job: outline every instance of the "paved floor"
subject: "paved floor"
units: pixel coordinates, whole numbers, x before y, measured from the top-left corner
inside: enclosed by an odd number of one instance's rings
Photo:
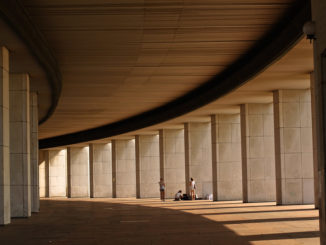
[[[41,204],[41,212],[27,219],[13,219],[12,224],[0,227],[0,245],[13,245],[20,244],[24,245],[53,244],[75,245],[138,244],[142,245],[157,244],[172,245],[179,244],[214,245],[219,244],[223,245],[244,244],[273,244],[277,245],[288,244],[319,244],[318,219],[318,211],[313,209],[313,205],[274,206],[274,203],[252,203],[244,204],[240,202],[183,201],[177,202],[171,201],[161,202],[157,199],[145,199],[140,200],[132,199],[42,199]]]

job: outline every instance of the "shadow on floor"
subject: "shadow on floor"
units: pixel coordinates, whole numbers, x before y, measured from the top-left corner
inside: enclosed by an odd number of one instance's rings
[[[190,208],[183,208],[183,210],[198,210],[221,209],[235,209],[240,208],[238,209],[245,208],[267,208],[271,207],[271,208],[275,207],[275,205],[269,204],[265,205],[252,205],[234,206],[218,206],[206,207]],[[306,210],[310,210],[312,209],[308,209]],[[187,207],[186,205],[185,207]]]
[[[41,212],[28,219],[13,219],[11,225],[0,227],[0,245],[42,245],[49,244],[72,245],[88,245],[129,244],[152,245],[158,244],[171,245],[181,244],[230,245],[236,244],[249,245],[250,241],[261,240],[287,239],[297,237],[308,238],[318,236],[318,232],[301,232],[276,234],[240,236],[225,226],[226,222],[217,222],[195,214],[167,208],[162,203],[160,207],[148,207],[146,202],[132,202],[103,199],[64,199],[58,200],[49,199],[41,201]],[[278,222],[288,218],[274,220]],[[302,219],[313,219],[313,217],[307,217]],[[160,202],[153,202],[153,204],[160,204]],[[170,201],[169,205],[174,204]]]
[[[291,212],[303,212],[312,211],[316,209],[287,209],[285,210],[261,210],[245,211],[227,212],[209,213],[201,213],[201,215],[223,215],[230,214],[228,215],[239,214],[250,214],[267,213],[274,213]]]

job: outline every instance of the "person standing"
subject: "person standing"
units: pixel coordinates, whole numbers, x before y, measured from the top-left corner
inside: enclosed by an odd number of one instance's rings
[[[165,201],[165,184],[163,178],[160,178],[159,186],[160,190],[160,199],[163,201]]]
[[[191,199],[194,200],[195,200],[195,191],[196,187],[194,179],[191,177],[189,184],[190,185],[191,195]]]

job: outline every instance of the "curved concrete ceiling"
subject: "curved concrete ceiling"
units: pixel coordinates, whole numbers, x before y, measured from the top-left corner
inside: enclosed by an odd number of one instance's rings
[[[247,103],[273,103],[273,91],[280,89],[306,89],[310,88],[310,76],[313,69],[313,46],[309,40],[301,39],[293,48],[280,59],[276,61],[264,71],[243,85],[231,92],[208,104],[182,116],[138,130],[131,131],[126,133],[98,140],[75,144],[75,146],[86,146],[90,143],[106,143],[114,139],[132,139],[136,135],[148,135],[158,134],[160,129],[180,129],[184,128],[184,123],[189,122],[210,122],[211,118],[210,116],[216,114],[235,114],[240,113],[240,105]]]
[[[55,136],[91,128],[118,121],[155,108],[183,95],[207,81],[211,77],[224,69],[255,44],[280,18],[293,2],[292,0],[277,0],[223,1],[219,0],[189,1],[116,1],[52,0],[48,1],[34,0],[24,0],[23,4],[36,24],[44,35],[55,52],[63,75],[63,90],[58,106],[54,114],[40,129],[40,138]]]
[[[164,128],[182,128],[184,123],[189,122],[210,122],[210,115],[219,114],[233,114],[240,113],[240,105],[247,103],[273,103],[273,91],[280,89],[306,89],[310,88],[310,76],[313,69],[313,46],[309,40],[303,39],[285,55],[274,63],[263,72],[242,86],[209,104],[177,118],[139,130],[126,133],[113,138],[125,137],[129,138],[133,135],[158,133],[158,130]],[[109,140],[104,138],[103,142],[107,142]]]
[[[152,111],[160,112],[170,103],[169,110],[163,111],[166,115],[136,127],[132,125],[131,119],[122,130],[117,130],[112,134],[122,133],[166,120],[198,108],[214,100],[224,93],[229,92],[248,80],[294,44],[301,36],[301,24],[310,17],[308,1],[276,0],[216,0],[190,1],[171,0],[159,1],[121,0],[117,1],[97,0],[90,1],[82,0],[23,0],[23,4],[28,11],[32,20],[39,28],[55,52],[63,77],[63,85],[62,94],[55,112],[39,129],[41,143],[55,141],[63,135],[69,134],[52,145],[81,142],[81,136],[87,136],[90,131],[106,127],[106,134],[102,136],[110,136],[108,127],[141,115],[150,116]],[[183,108],[174,110],[173,105],[177,102],[183,104]],[[200,92],[212,88],[207,97]],[[101,137],[98,131],[93,139],[97,139]],[[93,137],[83,137],[87,140]]]

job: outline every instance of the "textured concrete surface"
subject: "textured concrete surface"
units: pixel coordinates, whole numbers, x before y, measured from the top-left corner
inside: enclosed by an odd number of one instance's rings
[[[68,197],[89,197],[89,147],[69,147],[67,150],[67,175],[68,179],[67,183],[68,187]]]
[[[318,137],[319,131],[317,130],[318,126],[317,115],[317,107],[315,99],[317,95],[316,87],[315,82],[315,75],[313,71],[311,74],[310,72],[310,79],[311,101],[311,108],[312,130],[312,137],[313,159],[313,166],[314,188],[314,203],[316,208],[319,208],[320,203],[319,200],[319,193],[320,189],[319,184],[318,154],[319,154],[318,149]]]
[[[49,181],[49,197],[66,197],[67,193],[66,194],[67,184],[67,168],[66,170],[67,162],[67,153],[66,149],[63,149],[59,150],[48,150],[49,157],[48,160],[48,169],[49,173],[48,174],[49,178],[48,183]]]
[[[38,156],[38,148],[39,150],[38,141],[38,96],[36,92],[31,92],[30,95],[30,165],[31,171],[30,169],[31,179],[31,208],[32,212],[38,212],[39,210],[39,179]]]
[[[160,168],[159,145],[159,135],[141,135],[136,137],[136,170],[137,198],[151,198],[160,196],[158,185],[158,181],[160,178]]]
[[[112,197],[112,152],[111,143],[105,143],[101,144],[97,143],[98,144],[90,144],[89,152],[90,154],[89,165],[90,163],[90,197]]]
[[[313,209],[312,205],[275,206],[274,203],[249,203],[245,204],[233,201],[220,202],[200,201],[185,201],[175,202],[170,200],[163,203],[157,199],[105,199],[49,199],[41,200],[41,211],[28,219],[14,219],[11,225],[0,228],[0,244],[8,244],[41,245],[46,244],[77,245],[90,244],[94,245],[105,244],[139,244],[143,245],[156,244],[172,245],[177,244],[221,244],[225,245],[240,244],[270,244],[281,245],[289,244],[293,245],[300,244],[319,244],[318,219],[318,211]]]
[[[9,138],[10,140],[9,131],[9,81],[9,51],[4,47],[0,47],[0,85],[2,88],[0,92],[0,155],[1,159],[3,159],[0,163],[0,201],[1,199],[0,208],[0,224],[6,224],[10,222],[10,178],[7,177],[10,176],[10,167]]]
[[[241,145],[240,122],[240,114],[221,114],[212,116],[212,139],[213,179],[215,191],[213,194],[214,196],[214,200],[238,200],[242,199],[242,177],[241,154]]]
[[[27,217],[31,215],[31,189],[30,154],[30,82],[28,74],[20,74],[11,74],[9,86],[10,94],[10,139],[10,193],[11,213],[11,217]]]
[[[185,160],[184,129],[165,129],[160,131],[160,174],[164,181],[166,185],[165,196],[167,198],[174,198],[175,193],[179,190],[185,192],[186,188],[185,179]],[[156,188],[159,188],[158,184]],[[157,183],[160,181],[158,179]]]
[[[38,165],[39,169],[39,193],[40,197],[49,197],[49,155],[49,151],[45,150],[40,150],[38,155],[39,161]]]
[[[309,89],[303,90],[280,90],[274,92],[274,105],[275,127],[275,144],[277,192],[277,202],[280,204],[307,204],[314,203],[314,190],[313,167],[312,123],[311,112],[311,94]]]
[[[186,175],[186,181],[187,193],[191,194],[190,193],[189,182],[192,177],[196,183],[196,193],[199,197],[204,198],[213,193],[212,178],[212,169],[211,136],[211,127],[210,123],[202,122],[194,122],[190,123],[185,123],[185,153]]]
[[[243,190],[244,200],[247,202],[252,202],[275,201],[276,197],[275,180],[275,163],[273,117],[273,104],[269,103],[270,104],[245,104],[241,105],[241,140],[242,154]]]
[[[113,167],[112,170],[114,176],[112,177],[115,184],[113,187],[115,190],[116,197],[124,198],[129,197],[136,197],[136,170],[135,147],[135,139],[130,140],[116,140],[112,143],[115,145],[112,149],[112,153],[114,156],[112,162]]]
[[[326,126],[324,117],[325,99],[325,88],[326,66],[325,68],[326,60],[326,32],[325,28],[326,18],[325,12],[326,8],[326,1],[320,0],[312,0],[312,19],[316,24],[316,34],[318,35],[318,39],[314,40],[314,70],[315,82],[316,94],[314,98],[316,105],[316,110],[317,132],[318,130],[317,138],[317,142],[322,142],[325,138]],[[320,189],[320,207],[326,207],[326,196],[325,175],[325,146],[322,144],[318,144],[317,148],[319,165]],[[326,212],[325,208],[320,208],[320,216],[321,244],[326,245]]]

